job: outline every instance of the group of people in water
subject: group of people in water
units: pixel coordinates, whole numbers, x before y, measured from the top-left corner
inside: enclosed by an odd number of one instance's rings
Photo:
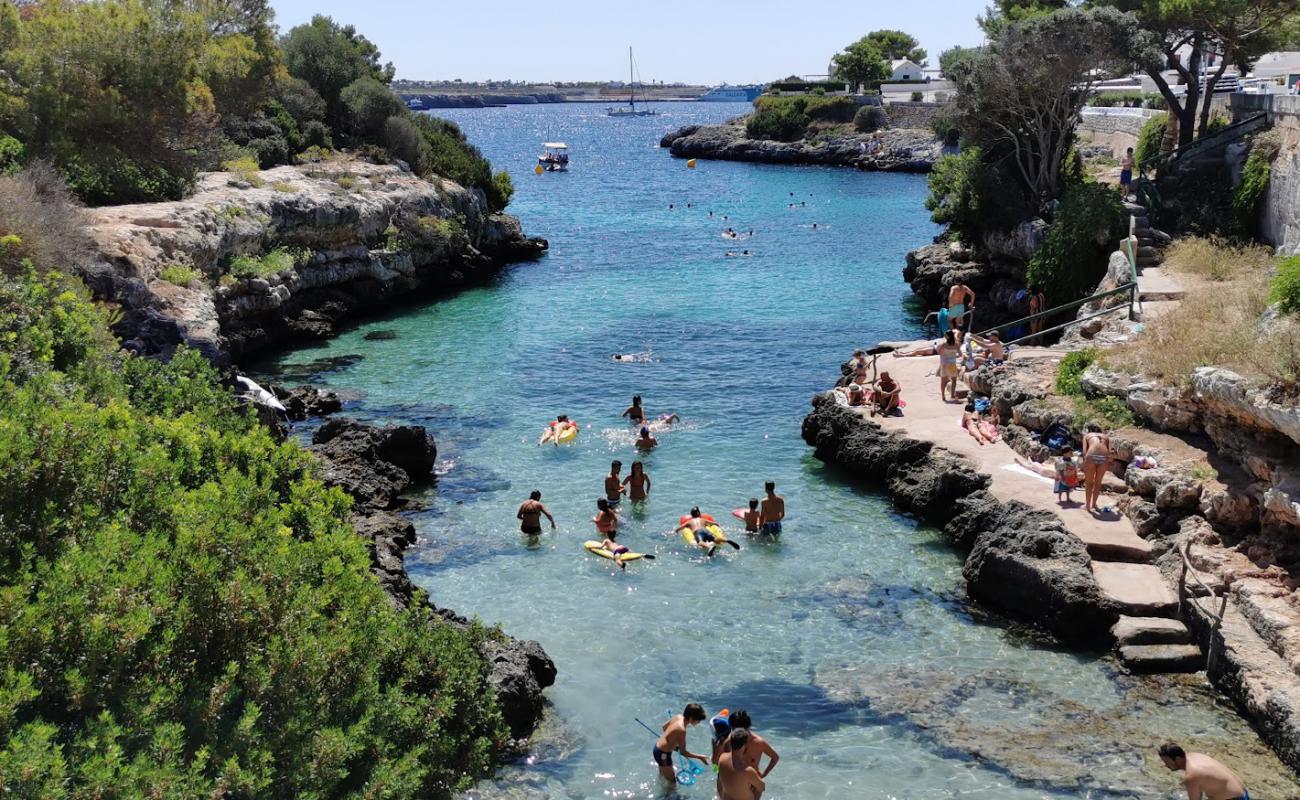
[[[712,766],[716,774],[716,790],[719,800],[759,800],[766,788],[766,779],[780,760],[779,754],[765,739],[753,731],[749,713],[741,708],[732,713],[725,709],[709,720],[712,736],[711,755],[693,753],[687,747],[687,730],[708,720],[704,707],[690,702],[681,714],[674,715],[662,725],[662,732],[650,752],[663,780],[673,784],[678,782],[678,771],[673,762],[673,754]]]
[[[603,496],[596,500],[597,511],[592,521],[601,540],[600,548],[624,570],[632,551],[616,539],[621,520],[616,510],[625,496],[633,503],[644,503],[648,498],[653,485],[642,460],[633,461],[626,477],[622,475],[623,462],[612,460],[609,472],[604,477]],[[785,515],[785,499],[775,492],[775,482],[767,481],[764,499],[750,498],[747,510],[739,509],[733,513],[743,521],[747,533],[774,535],[780,533]],[[739,545],[729,541],[713,517],[694,507],[680,521],[676,530],[683,533],[688,542],[705,550],[712,556],[723,543],[739,550]],[[620,416],[640,429],[633,445],[644,454],[659,446],[651,427],[669,426],[681,421],[679,415],[672,413],[663,414],[652,422],[647,415],[640,395],[636,395]],[[542,534],[542,517],[546,518],[554,531],[556,523],[549,509],[542,503],[540,490],[534,490],[518,509],[516,514],[522,534],[532,537]],[[538,443],[558,445],[576,438],[581,426],[562,413],[546,426]],[[652,560],[651,555],[635,554]]]

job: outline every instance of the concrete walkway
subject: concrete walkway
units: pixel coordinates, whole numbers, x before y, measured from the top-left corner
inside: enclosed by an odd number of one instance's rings
[[[1178,601],[1157,568],[1149,563],[1151,544],[1137,536],[1129,520],[1114,510],[1095,516],[1083,510],[1083,491],[1074,492],[1075,503],[1059,505],[1050,479],[1005,468],[1016,464],[1018,454],[1001,441],[982,446],[959,426],[964,403],[942,402],[939,397],[938,357],[897,358],[887,354],[878,359],[879,370],[886,371],[902,386],[902,399],[907,403],[903,417],[873,417],[879,424],[972,460],[977,471],[992,477],[990,492],[1003,502],[1017,500],[1029,506],[1057,514],[1070,532],[1085,543],[1094,563],[1092,569],[1104,594],[1133,616],[1172,616]],[[1017,347],[1014,357],[1019,360],[1026,358],[1060,360],[1064,352],[1045,348]],[[1110,505],[1104,493],[1099,503],[1104,507]]]

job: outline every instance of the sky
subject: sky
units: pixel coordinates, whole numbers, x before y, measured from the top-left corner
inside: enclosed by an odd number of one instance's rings
[[[534,81],[626,79],[626,47],[634,47],[641,80],[708,84],[763,82],[787,76],[825,73],[830,56],[869,31],[882,28],[903,29],[919,39],[934,65],[939,52],[953,45],[977,45],[982,38],[975,19],[989,0],[823,0],[814,3],[785,0],[638,0],[542,0],[538,1],[408,0],[272,0],[282,32],[321,13],[354,27],[380,47],[385,60],[393,62],[401,79],[527,80]]]

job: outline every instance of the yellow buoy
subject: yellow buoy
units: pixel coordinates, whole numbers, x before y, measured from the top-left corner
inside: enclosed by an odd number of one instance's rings
[[[539,175],[543,174],[543,168],[539,163],[535,168],[535,174]]]
[[[696,168],[697,160],[693,158],[686,162],[687,167],[692,169]]]

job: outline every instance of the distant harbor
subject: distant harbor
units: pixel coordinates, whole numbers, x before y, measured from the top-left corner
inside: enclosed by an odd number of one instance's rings
[[[559,103],[598,103],[609,104],[626,103],[630,95],[630,84],[620,82],[608,83],[586,82],[581,83],[551,84],[436,82],[427,81],[410,82],[397,81],[392,86],[413,110],[460,108],[476,108]],[[736,86],[724,84],[714,87],[699,85],[650,83],[636,86],[637,101],[650,103],[707,101],[712,102],[750,102],[762,92],[762,86],[758,84]]]

